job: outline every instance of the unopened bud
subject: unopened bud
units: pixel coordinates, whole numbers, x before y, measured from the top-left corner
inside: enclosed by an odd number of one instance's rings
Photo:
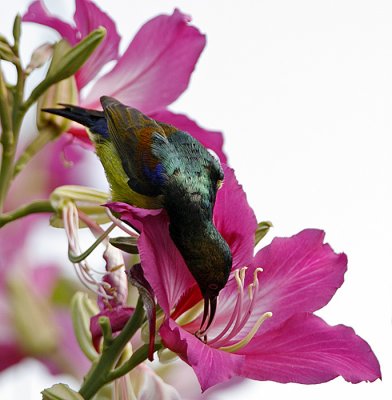
[[[167,348],[162,348],[158,350],[158,357],[159,361],[163,364],[167,364],[177,359],[178,359],[178,355]]]
[[[47,129],[51,129],[54,133],[59,135],[63,132],[67,131],[71,125],[72,122],[68,119],[48,113],[40,111],[44,108],[52,108],[58,106],[59,103],[73,104],[77,102],[77,91],[76,82],[74,76],[72,76],[49,87],[47,91],[39,98],[37,108],[37,126],[40,131]]]
[[[33,356],[41,356],[50,354],[57,348],[59,336],[58,330],[52,310],[47,300],[35,292],[22,277],[11,276],[7,283],[10,295],[10,301],[13,314],[15,329],[19,343],[26,353]],[[37,327],[39,327],[39,331],[37,334]]]
[[[72,390],[68,385],[64,384],[55,384],[50,388],[46,389],[41,392],[42,394],[42,399],[45,400],[83,400],[83,397],[78,393]]]
[[[34,51],[31,57],[31,59],[27,67],[26,68],[26,73],[29,74],[35,69],[39,68],[45,64],[53,54],[53,50],[54,46],[52,44],[48,43],[44,43],[44,44],[40,46],[35,50]]]
[[[17,61],[17,58],[14,53],[9,44],[5,42],[1,41],[0,42],[0,59],[11,62],[13,62]]]

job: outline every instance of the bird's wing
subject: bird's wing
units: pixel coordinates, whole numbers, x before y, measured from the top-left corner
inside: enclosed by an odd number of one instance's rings
[[[165,172],[160,159],[152,154],[152,144],[157,141],[164,143],[168,142],[164,130],[154,121],[135,109],[124,105],[115,99],[106,96],[102,96],[101,101],[107,122],[110,138],[121,160],[123,168],[129,179],[128,184],[131,189],[146,196],[156,196],[161,194],[161,189],[165,179]]]

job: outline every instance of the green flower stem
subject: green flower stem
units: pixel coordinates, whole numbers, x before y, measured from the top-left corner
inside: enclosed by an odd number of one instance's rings
[[[6,213],[0,215],[0,228],[12,221],[16,220],[35,213],[55,212],[49,200],[39,200],[41,201],[36,201],[23,206],[13,211]]]
[[[50,142],[58,138],[61,133],[54,128],[44,128],[39,133],[27,147],[16,162],[13,172],[13,177],[15,177],[26,165],[32,158]]]
[[[85,378],[84,382],[79,392],[85,400],[91,399],[98,391],[101,388],[108,383],[122,375],[112,373],[113,367],[121,355],[123,349],[143,323],[145,314],[144,312],[142,300],[139,298],[137,305],[135,309],[134,313],[122,330],[120,334],[115,338],[109,346],[103,349],[100,359],[95,363],[94,363],[92,368]],[[139,363],[143,361],[147,356],[143,360],[139,354],[130,367],[133,368]]]
[[[1,141],[2,147],[1,167],[0,174],[0,214],[2,211],[8,187],[9,175],[12,165],[15,150],[14,139],[12,124],[12,118],[9,110],[10,110],[8,98],[8,94],[2,70],[0,68],[0,117],[2,129]]]
[[[109,373],[109,380],[111,381],[123,376],[129,372],[133,369],[138,365],[147,359],[149,354],[149,344],[145,344],[136,350],[129,360],[116,369]],[[154,344],[154,351],[160,350],[164,346],[161,344]]]
[[[8,99],[8,93],[2,71],[0,71],[0,109],[2,110],[0,116],[2,125],[3,133],[2,141],[3,149],[0,176],[0,214],[3,210],[4,204],[6,197],[13,175],[13,166],[20,130],[25,113],[25,111],[21,110],[21,105],[23,101],[24,88],[25,84],[25,73],[18,58],[14,64],[17,71],[17,83],[13,91],[12,116],[10,113],[10,105]]]
[[[103,340],[103,347],[104,349],[110,346],[110,345],[113,341],[112,331],[109,318],[107,317],[100,317],[98,321],[102,332]]]

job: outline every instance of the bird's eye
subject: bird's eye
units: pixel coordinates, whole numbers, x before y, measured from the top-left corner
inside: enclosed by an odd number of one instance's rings
[[[223,180],[218,180],[216,186],[218,191],[223,185]]]

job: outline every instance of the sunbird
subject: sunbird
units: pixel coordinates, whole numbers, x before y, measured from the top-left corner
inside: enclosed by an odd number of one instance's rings
[[[217,193],[225,176],[218,160],[210,154],[202,144],[190,135],[170,125],[159,122],[130,107],[123,104],[111,97],[104,96],[100,99],[103,111],[92,110],[72,105],[60,104],[63,108],[42,109],[43,111],[65,117],[85,126],[105,171],[110,187],[113,201],[123,202],[142,208],[150,209],[165,208],[169,217],[169,233],[200,289],[204,299],[204,311],[198,336],[203,335],[213,321],[216,311],[219,292],[227,283],[232,265],[232,256],[229,246],[213,224],[213,210]]]

